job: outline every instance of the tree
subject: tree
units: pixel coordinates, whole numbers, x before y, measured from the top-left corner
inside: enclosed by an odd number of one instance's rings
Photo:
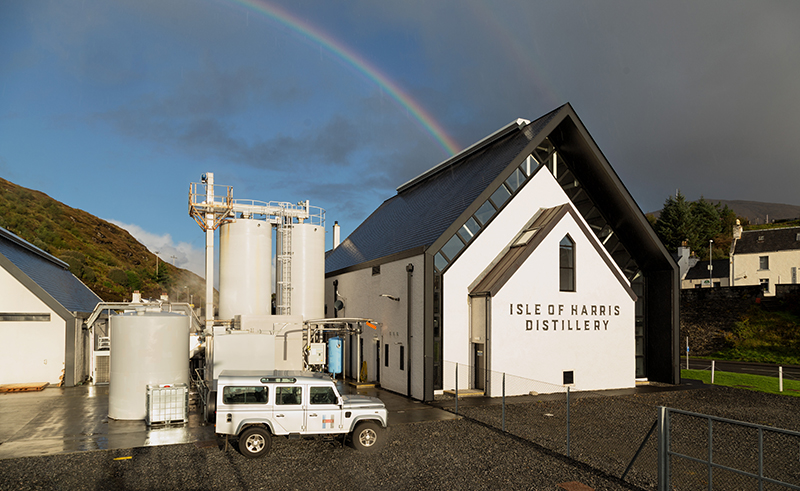
[[[676,251],[683,241],[687,240],[690,244],[697,241],[696,229],[689,204],[686,200],[684,195],[679,191],[674,198],[671,195],[665,202],[663,208],[654,228],[656,233],[669,251]]]
[[[690,204],[690,210],[695,229],[695,233],[694,240],[689,242],[690,248],[695,251],[701,252],[703,256],[708,257],[709,241],[718,236],[722,231],[722,224],[717,206],[707,201],[702,196],[699,200]]]
[[[708,260],[710,240],[714,240],[713,251],[714,257],[718,259],[728,257],[732,241],[732,229],[738,217],[746,225],[747,220],[738,216],[726,206],[722,207],[719,203],[714,204],[701,197],[697,202],[687,202],[679,191],[674,198],[670,196],[666,201],[659,217],[653,227],[659,237],[670,252],[674,252],[685,240],[692,251],[696,252],[701,259]]]

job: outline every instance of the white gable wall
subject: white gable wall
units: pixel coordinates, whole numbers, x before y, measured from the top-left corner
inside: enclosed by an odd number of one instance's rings
[[[50,321],[44,322],[27,321],[23,322],[9,321],[0,321],[0,384],[48,382],[54,385],[59,384],[62,371],[65,367],[65,337],[66,323],[62,318],[8,272],[4,268],[0,268],[0,313],[23,313],[50,314]]]
[[[476,279],[515,237],[540,208],[548,208],[563,204],[569,201],[566,195],[550,173],[542,167],[536,174],[477,237],[473,239],[466,249],[444,274],[443,283],[443,389],[455,388],[455,364],[462,366],[470,365],[469,318],[469,287]],[[459,388],[468,388],[469,377],[459,376]]]
[[[529,390],[524,382],[509,383],[509,376],[545,382],[552,387],[536,386],[538,392],[552,392],[561,389],[564,371],[573,371],[574,387],[580,390],[592,390],[631,387],[635,386],[634,301],[592,243],[594,237],[587,238],[573,217],[568,213],[546,237],[493,298],[491,316],[491,370],[507,374],[507,387],[521,387],[526,394]],[[575,243],[576,292],[559,292],[559,242],[567,233]],[[501,395],[499,387],[492,387],[492,395]]]

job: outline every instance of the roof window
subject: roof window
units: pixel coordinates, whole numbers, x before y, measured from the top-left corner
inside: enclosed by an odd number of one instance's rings
[[[512,247],[515,247],[527,245],[534,236],[537,233],[538,229],[531,230],[526,230],[516,239],[512,245]]]
[[[759,243],[763,243],[764,241],[764,237],[763,235],[759,235],[757,240]]]

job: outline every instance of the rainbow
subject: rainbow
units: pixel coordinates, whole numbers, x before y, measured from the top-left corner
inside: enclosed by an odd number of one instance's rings
[[[400,87],[366,60],[340,42],[325,33],[320,29],[263,0],[229,0],[233,2],[264,15],[276,22],[287,27],[316,42],[362,74],[370,80],[374,81],[380,88],[404,108],[437,142],[451,156],[463,149],[424,108]]]

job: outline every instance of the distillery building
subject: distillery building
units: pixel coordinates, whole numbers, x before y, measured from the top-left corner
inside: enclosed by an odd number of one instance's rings
[[[328,316],[373,318],[375,328],[346,336],[346,373],[421,400],[431,400],[438,391],[473,389],[495,397],[501,394],[500,374],[515,382],[507,385],[505,393],[555,392],[567,385],[583,391],[630,387],[643,380],[678,383],[679,271],[673,260],[569,103],[535,120],[518,119],[401,186],[351,234],[326,255],[325,306]]]

